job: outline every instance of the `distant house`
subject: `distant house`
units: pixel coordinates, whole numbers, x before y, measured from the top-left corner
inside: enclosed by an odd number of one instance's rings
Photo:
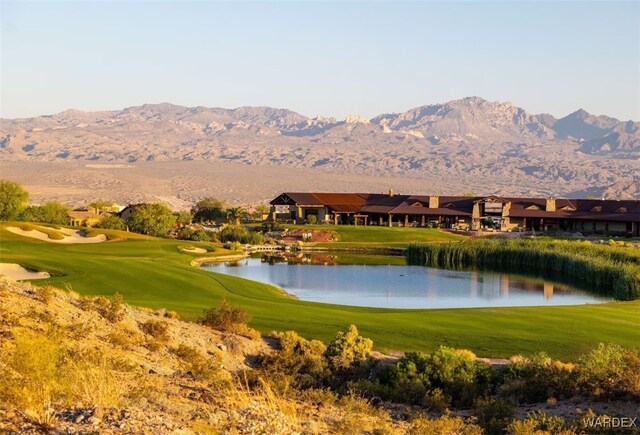
[[[122,219],[126,221],[128,218],[132,216],[135,211],[135,209],[143,205],[146,205],[143,203],[139,203],[137,204],[130,204],[123,208],[117,215]]]
[[[390,192],[386,194],[360,193],[333,193],[285,192],[271,201],[271,220],[281,219],[302,223],[313,214],[319,223],[359,225],[429,227],[464,230],[531,231],[568,231],[597,234],[640,236],[640,201],[538,198],[524,198],[489,196],[483,197],[403,195]]]
[[[97,213],[91,211],[83,210],[75,210],[68,212],[69,221],[69,225],[73,226],[86,227],[91,227],[95,225],[101,221],[108,214],[103,212]]]

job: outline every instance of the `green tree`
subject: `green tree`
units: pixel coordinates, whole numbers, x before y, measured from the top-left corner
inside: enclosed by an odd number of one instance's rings
[[[94,227],[95,228],[107,229],[120,230],[126,230],[126,225],[123,219],[119,218],[118,216],[112,215],[108,215],[100,220]]]
[[[194,222],[199,222],[212,221],[218,218],[226,216],[224,202],[212,197],[207,197],[202,200],[197,202],[191,211]]]
[[[42,205],[36,206],[31,206],[24,209],[20,216],[21,220],[32,222],[38,222],[64,225],[69,223],[69,215],[68,217],[69,208],[58,202],[48,202]]]
[[[176,226],[176,219],[171,210],[163,204],[154,203],[152,204],[145,204],[136,208],[134,212],[127,221],[127,223],[131,231],[143,234],[159,237],[166,236],[169,231]]]
[[[96,213],[100,213],[98,212],[103,211],[109,207],[113,206],[114,204],[113,202],[105,200],[100,199],[89,204],[89,208],[92,209]]]
[[[186,210],[180,210],[176,215],[176,220],[179,225],[184,226],[189,225],[192,223],[193,217],[190,211]]]
[[[15,219],[19,216],[26,206],[29,195],[19,184],[8,180],[0,180],[0,220],[10,220]]]
[[[335,369],[347,369],[354,365],[364,362],[368,359],[373,346],[372,340],[360,336],[355,325],[350,325],[347,332],[340,331],[336,335],[334,340],[327,346],[326,356],[331,367]]]
[[[252,218],[258,220],[262,220],[263,216],[263,215],[271,213],[270,212],[270,207],[264,204],[260,204],[255,207],[255,208],[252,214]]]
[[[245,217],[247,214],[246,210],[240,207],[232,207],[234,208],[229,208],[227,211],[227,219],[229,222],[233,222],[233,225],[239,226],[241,218]]]

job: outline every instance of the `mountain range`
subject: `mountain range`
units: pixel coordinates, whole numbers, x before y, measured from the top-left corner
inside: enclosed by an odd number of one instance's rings
[[[627,187],[637,182],[640,156],[640,123],[595,115],[579,110],[559,119],[547,114],[532,114],[510,103],[488,101],[478,97],[469,97],[445,103],[421,106],[402,113],[382,114],[371,119],[353,115],[341,120],[320,117],[309,118],[290,110],[265,107],[244,107],[233,109],[180,106],[166,103],[137,106],[115,111],[88,112],[69,110],[52,115],[18,119],[2,119],[0,127],[0,160],[8,161],[137,163],[142,162],[208,160],[235,162],[251,165],[314,168],[341,173],[450,179],[469,177],[485,179],[489,190],[496,193],[505,192],[505,186],[556,183],[559,193],[600,188],[604,193],[611,186],[623,186],[613,190],[612,194],[628,198]]]

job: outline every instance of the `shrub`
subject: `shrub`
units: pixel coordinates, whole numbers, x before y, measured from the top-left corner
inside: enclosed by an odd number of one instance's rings
[[[0,397],[4,403],[11,403],[24,410],[25,414],[39,424],[45,426],[51,426],[55,420],[53,405],[65,395],[66,385],[61,379],[59,367],[62,363],[62,352],[58,344],[59,338],[46,334],[37,334],[25,331],[13,331],[13,342],[9,349],[3,349],[3,357],[4,365],[0,378]]]
[[[482,435],[482,428],[473,422],[473,420],[466,421],[460,417],[452,417],[445,415],[435,419],[430,419],[426,417],[418,417],[412,421],[408,430],[408,434],[413,435],[421,435],[425,434],[436,435],[449,435],[453,434],[460,435]]]
[[[126,230],[126,225],[123,219],[117,216],[113,215],[108,215],[100,220],[97,224],[94,225],[94,228],[103,229],[122,230]]]
[[[179,358],[187,362],[195,360],[201,354],[198,350],[193,347],[184,344],[180,344],[174,351],[175,355]]]
[[[125,315],[123,304],[123,296],[117,292],[110,298],[106,298],[101,296],[91,299],[81,299],[80,304],[83,309],[85,309],[91,306],[95,309],[106,319],[114,323],[122,320]]]
[[[567,427],[565,420],[561,417],[557,416],[547,416],[543,411],[536,411],[528,414],[525,420],[514,420],[508,425],[506,430],[509,435],[540,435],[544,434],[565,435],[575,434],[574,431]]]
[[[46,304],[50,303],[55,293],[55,288],[48,285],[42,286],[36,286],[34,290],[35,290],[35,295],[36,299]]]
[[[550,359],[545,353],[539,353],[529,357],[525,357],[518,355],[511,358],[505,377],[505,383],[500,387],[500,392],[504,397],[521,402],[530,403],[544,401],[551,397],[567,398],[572,395],[575,383],[574,365]]]
[[[475,360],[475,355],[469,351],[452,349],[447,347],[441,346],[429,356],[427,368],[431,384],[442,389],[445,395],[450,396],[455,406],[466,406],[471,405],[476,397],[486,393],[491,375],[490,366]]]
[[[263,244],[263,238],[261,234],[256,232],[250,232],[245,228],[241,226],[226,226],[219,234],[219,240],[224,243],[231,242],[238,242],[242,244]]]
[[[142,331],[149,335],[158,341],[162,343],[169,341],[168,329],[168,325],[165,321],[153,320],[148,320],[141,325]]]
[[[381,381],[384,384],[389,386],[389,398],[395,401],[417,405],[421,405],[427,392],[431,387],[431,383],[427,370],[428,356],[422,353],[412,352],[408,352],[396,363],[388,367],[386,371],[382,374]]]
[[[65,374],[66,380],[70,385],[75,401],[84,406],[95,407],[97,417],[102,417],[104,410],[110,407],[115,407],[121,404],[124,393],[124,388],[115,375],[116,362],[110,359],[101,351],[85,351],[76,353],[69,358]]]
[[[199,321],[203,325],[209,326],[214,329],[226,332],[228,331],[236,325],[249,322],[251,318],[245,309],[241,307],[233,307],[227,300],[223,298],[220,303],[219,307],[205,310]]]
[[[127,350],[131,349],[136,343],[137,345],[137,340],[130,333],[126,333],[121,331],[115,331],[108,334],[106,338],[109,343],[113,345],[121,348]]]
[[[372,340],[359,336],[356,325],[350,325],[347,332],[338,332],[333,340],[326,349],[326,357],[332,369],[347,369],[354,365],[367,361],[373,346]]]
[[[42,205],[34,206],[30,206],[23,210],[20,216],[20,220],[32,222],[38,222],[64,225],[69,223],[68,208],[62,204],[54,201],[55,202],[48,202]]]
[[[395,364],[389,366],[381,378],[381,382],[389,386],[392,399],[407,403],[430,407],[435,409],[445,407],[452,403],[456,406],[469,406],[476,397],[486,394],[491,376],[491,368],[485,364],[475,361],[475,355],[469,351],[457,350],[446,347],[441,347],[429,355],[421,353],[408,353]]]
[[[508,402],[502,399],[488,398],[479,398],[474,402],[473,409],[473,414],[478,420],[478,424],[488,433],[492,434],[503,433],[504,430],[514,417],[515,413],[514,407]]]
[[[327,362],[324,357],[327,346],[317,340],[306,340],[293,331],[275,332],[270,335],[279,341],[280,349],[272,354],[259,356],[258,365],[273,379],[284,375],[291,378],[293,386],[300,388],[319,387],[328,374]]]
[[[176,238],[182,240],[200,241],[207,242],[215,242],[219,240],[216,233],[202,229],[193,229],[189,227],[185,227],[178,230],[176,234]]]
[[[218,356],[207,359],[198,351],[192,347],[181,345],[175,352],[187,365],[187,371],[195,380],[207,382],[207,383],[218,387],[229,386],[232,378],[228,371],[225,370]]]
[[[586,393],[605,397],[615,397],[625,395],[640,395],[640,351],[636,349],[626,350],[617,345],[600,343],[597,347],[580,359],[577,369],[577,382]]]

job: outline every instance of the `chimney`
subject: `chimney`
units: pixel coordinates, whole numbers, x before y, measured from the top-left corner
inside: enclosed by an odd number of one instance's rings
[[[391,189],[389,189],[389,197],[393,197],[394,195],[394,191]]]
[[[552,212],[556,211],[556,202],[555,198],[547,198],[546,201],[546,206],[545,210],[549,212]]]
[[[430,196],[429,199],[429,208],[439,208],[439,196]]]

